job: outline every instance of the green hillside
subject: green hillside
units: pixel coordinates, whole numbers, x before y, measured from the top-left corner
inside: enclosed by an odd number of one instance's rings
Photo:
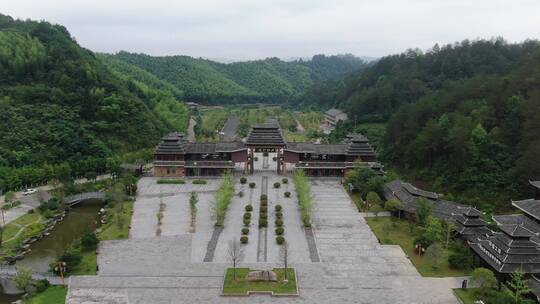
[[[206,104],[223,104],[256,102],[279,103],[295,99],[316,83],[337,77],[361,68],[366,65],[363,61],[353,56],[329,56],[319,55],[310,61],[302,61],[286,62],[276,58],[261,60],[225,64],[203,59],[198,59],[187,56],[178,56],[156,57],[125,52],[120,52],[114,55],[109,56],[142,69],[169,83],[184,93],[184,100],[199,102]]]
[[[509,207],[509,198],[530,197],[527,179],[540,179],[540,143],[539,139],[540,127],[538,116],[540,109],[540,44],[534,40],[512,45],[501,39],[490,40],[468,41],[441,47],[437,46],[425,53],[415,50],[383,58],[363,71],[333,83],[341,85],[328,86],[325,94],[309,93],[306,99],[325,107],[337,105],[347,110],[357,122],[386,122],[386,130],[381,149],[383,159],[387,164],[414,180],[427,183],[437,191],[452,193],[456,198],[488,209]],[[353,123],[349,122],[339,129],[344,129],[353,130]]]
[[[43,182],[60,174],[62,164],[69,167],[70,175],[79,176],[90,170],[97,172],[107,169],[106,159],[116,154],[152,146],[163,133],[185,126],[185,122],[163,118],[171,117],[171,111],[185,112],[185,106],[166,94],[158,94],[150,87],[154,84],[140,85],[147,80],[124,78],[114,73],[91,52],[79,46],[64,27],[44,22],[14,20],[8,16],[0,15],[0,109],[0,139],[0,189],[8,189]]]

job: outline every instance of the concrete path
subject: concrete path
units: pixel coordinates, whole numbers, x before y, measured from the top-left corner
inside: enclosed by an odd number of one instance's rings
[[[284,199],[281,194],[288,186],[278,189],[268,188],[270,210],[279,202],[284,208],[285,235],[291,247],[290,265],[296,269],[300,297],[272,297],[265,295],[253,295],[249,297],[220,297],[223,274],[230,265],[226,256],[228,240],[241,237],[243,207],[250,201],[247,186],[236,184],[236,191],[244,190],[246,197],[234,196],[225,223],[225,227],[218,241],[213,262],[202,263],[202,258],[213,230],[213,221],[209,218],[211,194],[202,191],[196,233],[182,233],[186,228],[184,215],[188,216],[184,201],[188,192],[194,188],[189,185],[156,185],[152,178],[143,178],[139,184],[140,195],[135,206],[132,228],[129,240],[107,241],[100,243],[98,259],[100,270],[98,276],[75,276],[70,278],[67,304],[98,303],[240,303],[244,304],[277,303],[354,303],[458,304],[451,289],[460,287],[462,278],[424,278],[420,276],[399,246],[381,246],[337,180],[313,180],[312,185],[315,207],[313,214],[314,237],[321,261],[317,263],[311,262],[295,199]],[[273,215],[270,211],[269,215],[267,262],[257,262],[256,220],[252,225],[249,243],[244,247],[245,257],[239,266],[260,269],[280,267],[279,248],[273,241]],[[169,230],[171,235],[147,236],[155,227],[151,219],[145,217],[147,212],[155,218],[155,203],[159,204],[159,191],[176,194],[167,197],[168,202],[164,222],[172,225]],[[261,172],[248,177],[248,181],[255,181],[257,185],[252,194],[253,214],[258,214],[258,202],[262,177],[267,175],[269,186],[282,178],[270,172]],[[295,198],[294,188],[291,183],[289,189]],[[212,189],[216,185],[207,185],[207,189]]]
[[[195,132],[194,129],[196,125],[196,120],[192,117],[190,117],[189,126],[188,124],[187,132],[188,138],[187,136],[188,141],[193,142],[197,141],[196,140]]]

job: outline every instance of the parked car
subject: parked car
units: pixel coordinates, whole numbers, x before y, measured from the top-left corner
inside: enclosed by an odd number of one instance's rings
[[[37,192],[37,190],[33,188],[30,188],[26,189],[24,192],[23,190],[23,195],[25,196],[33,194]]]

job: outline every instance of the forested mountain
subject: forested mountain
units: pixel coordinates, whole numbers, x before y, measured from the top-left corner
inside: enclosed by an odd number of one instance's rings
[[[490,40],[468,41],[441,47],[437,46],[425,53],[415,50],[384,58],[361,72],[338,82],[342,85],[323,95],[319,102],[327,106],[337,104],[346,109],[360,122],[376,121],[387,122],[386,135],[382,147],[384,160],[391,166],[410,176],[430,183],[435,190],[454,193],[459,199],[490,209],[497,204],[509,206],[510,197],[516,199],[530,196],[527,179],[540,179],[540,71],[540,44],[534,40],[516,44],[510,44],[501,39]]]
[[[105,158],[118,153],[152,146],[163,133],[186,125],[170,111],[185,113],[185,106],[175,100],[172,93],[160,93],[151,86],[156,84],[142,85],[147,80],[122,77],[114,73],[91,52],[79,46],[64,27],[43,22],[13,20],[10,16],[0,15],[0,121],[0,189],[7,189],[26,184],[42,182],[56,176],[59,167],[75,176],[90,170],[98,172],[105,169]]]
[[[182,92],[185,100],[199,102],[206,104],[217,104],[259,102],[281,103],[294,98],[302,94],[315,83],[336,78],[363,67],[365,62],[351,55],[335,56],[316,55],[311,61],[302,61],[286,62],[276,58],[270,58],[263,60],[240,62],[225,64],[203,59],[198,59],[187,56],[178,56],[156,57],[146,55],[121,52],[109,56],[144,70],[169,83]]]

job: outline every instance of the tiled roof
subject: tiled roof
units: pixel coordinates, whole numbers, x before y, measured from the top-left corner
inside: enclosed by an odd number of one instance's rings
[[[367,137],[361,134],[349,134],[344,141],[345,146],[345,151],[347,155],[360,156],[360,158],[363,156],[373,156],[376,154],[374,150],[368,141]]]
[[[331,116],[336,116],[342,114],[344,114],[344,112],[338,109],[333,108],[329,110],[324,113],[327,114]]]
[[[274,119],[263,124],[254,125],[250,131],[247,138],[246,143],[248,145],[265,145],[270,146],[274,145],[281,146],[285,146],[285,142],[282,135],[281,129],[279,125]]]
[[[528,199],[526,200],[516,201],[512,201],[512,205],[519,209],[525,213],[533,217],[538,220],[540,220],[540,200]]]
[[[160,154],[183,154],[185,151],[185,147],[187,142],[182,133],[170,133],[162,138],[162,139],[155,151],[155,153]]]
[[[302,143],[287,143],[285,150],[298,153],[306,153],[322,155],[345,155],[345,144],[324,144]]]
[[[503,225],[499,226],[500,230],[512,237],[519,237],[517,238],[524,237],[529,238],[533,236],[534,234],[529,230],[520,225],[514,225]]]
[[[534,187],[540,189],[540,181],[529,181],[530,184]]]

